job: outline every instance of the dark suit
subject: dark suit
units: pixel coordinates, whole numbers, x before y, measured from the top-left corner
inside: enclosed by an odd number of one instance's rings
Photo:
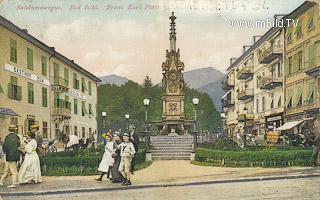
[[[139,137],[137,133],[133,132],[129,134],[131,135],[129,136],[133,136],[133,141],[131,137],[130,138],[130,142],[132,142],[134,146],[136,153],[135,153],[133,158],[132,159],[131,166],[131,170],[129,171],[134,172],[135,160],[135,158],[137,154],[139,149],[138,148],[139,141]]]

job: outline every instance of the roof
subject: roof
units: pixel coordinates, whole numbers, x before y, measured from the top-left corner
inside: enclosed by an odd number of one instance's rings
[[[255,43],[243,54],[233,63],[227,68],[227,71],[231,70],[231,69],[237,65],[244,59],[248,56],[255,50],[264,42],[271,36],[282,28],[278,27],[274,27],[270,29]],[[289,19],[295,18],[310,8],[316,4],[316,3],[305,1],[305,2],[289,14],[285,15],[282,19],[286,22],[286,19],[291,18]]]
[[[34,37],[32,35],[28,34],[26,30],[21,29],[8,20],[4,18],[4,17],[0,15],[0,25],[21,37],[44,51],[60,60],[66,64],[72,67],[76,70],[81,72],[86,75],[90,78],[97,82],[101,82],[101,80],[91,73],[81,67],[72,60],[69,59],[58,52],[57,51],[56,52],[54,47],[50,47],[45,44]]]
[[[7,108],[0,108],[0,115],[14,116],[18,116],[21,117],[19,115],[12,110]]]

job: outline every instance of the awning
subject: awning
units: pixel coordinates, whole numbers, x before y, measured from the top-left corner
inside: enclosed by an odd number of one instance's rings
[[[277,128],[276,127],[276,131],[284,130],[288,130],[298,125],[304,121],[305,120],[298,120],[300,121],[296,121],[288,122]]]
[[[10,109],[4,108],[0,108],[0,115],[16,116],[21,117],[19,115],[12,110]]]
[[[227,96],[231,91],[232,90],[229,91],[220,98],[223,99],[227,97]]]

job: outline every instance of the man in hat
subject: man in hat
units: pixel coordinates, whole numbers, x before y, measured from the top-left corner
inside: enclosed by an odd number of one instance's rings
[[[138,150],[139,137],[137,133],[135,133],[135,128],[133,127],[131,132],[130,135],[130,142],[132,142],[134,146],[136,152],[138,152],[139,148]],[[132,159],[130,172],[134,175],[134,170],[136,153]]]
[[[14,125],[9,125],[8,130],[9,128],[9,135],[5,138],[3,146],[3,150],[6,156],[6,158],[5,169],[0,181],[0,185],[1,187],[4,183],[10,172],[11,172],[12,176],[12,185],[11,185],[7,187],[14,188],[18,186],[17,160],[18,162],[20,158],[20,155],[18,149],[17,149],[20,145],[20,140],[18,136],[17,136],[15,132],[16,126]]]
[[[38,153],[39,157],[45,156],[44,155],[44,150],[42,145],[43,143],[43,138],[39,130],[40,125],[32,125],[31,128],[31,132],[35,133],[35,139],[37,142],[37,147],[36,152]]]
[[[124,133],[123,139],[124,143],[123,141],[119,146],[120,146],[120,153],[121,159],[119,167],[119,170],[122,175],[124,178],[122,185],[131,185],[130,176],[130,171],[132,159],[136,152],[132,142],[129,141],[130,137],[130,134],[126,133]]]

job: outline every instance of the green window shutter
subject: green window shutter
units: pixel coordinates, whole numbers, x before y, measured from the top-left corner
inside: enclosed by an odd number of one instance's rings
[[[34,101],[34,88],[33,83],[28,82],[28,103],[32,103],[33,105]]]
[[[293,26],[294,25],[290,25],[290,28],[289,26],[287,30],[286,41],[288,39],[292,32]]]
[[[66,105],[64,106],[68,109],[71,110],[71,102],[69,100],[69,96],[66,95],[65,98]]]
[[[65,103],[63,99],[58,99],[59,101],[59,108],[65,108]]]
[[[17,86],[17,100],[20,100],[18,101],[22,100],[22,87],[21,86]]]
[[[13,84],[12,83],[8,83],[8,98],[12,98],[11,99],[13,98],[12,92],[12,88]]]
[[[78,81],[77,79],[76,84],[76,89],[80,89],[79,79]]]
[[[76,89],[77,89],[77,75],[75,72],[73,75],[73,88]]]
[[[42,56],[41,59],[42,73],[42,75],[47,76],[47,58],[44,56]]]
[[[27,68],[31,70],[33,70],[33,50],[29,48],[27,48]]]
[[[0,83],[0,93],[4,93],[3,89]]]
[[[82,108],[85,114],[89,114],[88,113],[85,107],[85,103],[86,102],[82,101]]]
[[[78,99],[74,99],[74,114],[78,114]]]
[[[299,62],[298,58],[298,54],[295,54],[293,60],[293,71],[294,73],[298,71],[298,62]]]
[[[17,77],[11,76],[10,79],[11,83],[15,85],[17,85],[18,84],[17,79]]]
[[[284,65],[285,76],[289,74],[289,62],[288,58],[286,59],[285,60],[285,67]]]
[[[89,95],[92,95],[92,86],[91,81],[88,82],[89,90]]]
[[[303,90],[302,86],[300,86],[299,88],[298,86],[296,99],[294,105],[295,107],[298,103],[300,98],[301,98]]]
[[[81,77],[82,86],[86,92],[88,90],[86,86],[85,79],[86,78]]]
[[[314,83],[310,83],[308,86],[308,92],[307,97],[305,101],[306,102],[308,102],[309,101],[311,97],[313,92],[314,92]]]
[[[298,34],[299,31],[302,26],[302,19],[299,19],[298,25],[297,25],[296,29],[295,34]]]
[[[69,76],[68,69],[66,68],[64,68],[64,76],[65,82],[68,86],[69,80]]]
[[[309,58],[309,67],[313,67],[315,63],[314,56],[314,44],[310,46],[309,46],[308,50]]]
[[[285,107],[287,107],[289,103],[291,98],[292,98],[292,90],[290,90],[292,89],[288,90],[287,96],[285,104]]]
[[[16,40],[12,39],[10,39],[10,61],[17,63],[17,44]]]
[[[54,85],[59,85],[59,65],[56,63],[54,63]]]
[[[42,105],[43,107],[47,107],[47,88],[43,87],[42,88]]]
[[[94,116],[93,109],[92,111],[92,106],[93,105],[89,104],[89,113],[93,116]]]
[[[54,92],[54,107],[57,108],[58,107],[59,93],[58,92]]]
[[[308,15],[308,17],[307,28],[309,26],[313,18],[314,14],[313,10],[312,13],[311,11]]]

